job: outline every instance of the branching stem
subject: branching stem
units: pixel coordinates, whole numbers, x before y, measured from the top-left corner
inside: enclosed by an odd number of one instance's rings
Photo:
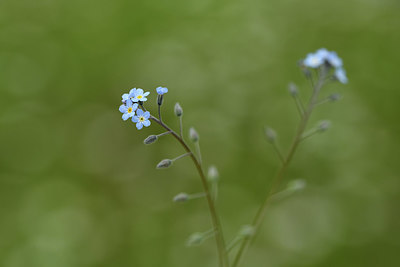
[[[202,167],[200,162],[186,143],[181,135],[179,135],[167,125],[163,122],[151,115],[150,119],[157,123],[171,133],[174,138],[179,142],[187,153],[190,153],[190,156],[200,176],[207,201],[214,230],[215,230],[215,235],[219,258],[219,267],[229,267],[229,262],[222,230],[221,225],[216,209],[214,202],[211,196],[208,183],[203,171]],[[144,107],[141,105],[142,109]]]
[[[294,138],[291,146],[287,155],[284,159],[280,169],[273,180],[273,184],[269,190],[268,190],[264,201],[253,220],[252,226],[254,227],[256,234],[265,216],[267,209],[269,203],[272,195],[276,192],[284,176],[284,174],[290,163],[302,139],[302,136],[304,132],[310,117],[317,101],[320,90],[324,84],[326,74],[324,70],[322,70],[317,84],[315,86],[313,82],[311,77],[310,81],[312,82],[313,92],[311,97],[307,108],[304,113],[299,123],[296,134]],[[237,267],[240,263],[241,260],[244,253],[247,249],[255,235],[244,238],[242,243],[239,249],[233,262],[232,267]]]

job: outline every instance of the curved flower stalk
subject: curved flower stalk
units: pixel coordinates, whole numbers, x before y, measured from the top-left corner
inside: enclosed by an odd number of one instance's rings
[[[273,184],[267,192],[264,201],[260,207],[251,224],[252,234],[244,237],[232,264],[233,267],[239,266],[243,256],[254,236],[259,229],[267,210],[267,206],[276,194],[283,179],[284,175],[292,160],[298,147],[303,140],[312,136],[312,135],[326,131],[330,125],[330,121],[322,121],[315,127],[307,131],[306,129],[310,118],[315,108],[319,105],[328,102],[332,102],[338,100],[338,95],[334,94],[324,99],[319,99],[321,89],[330,81],[338,81],[344,84],[348,82],[341,58],[335,53],[322,48],[315,52],[308,54],[306,58],[300,62],[300,67],[308,80],[311,82],[312,92],[309,97],[308,104],[305,106],[299,96],[299,92],[297,88],[294,84],[289,84],[289,93],[294,98],[300,117],[300,121],[298,125],[297,130],[289,150],[286,155],[282,153],[277,142],[277,134],[272,128],[266,128],[266,135],[268,142],[273,145],[281,162],[281,166],[273,180]]]
[[[183,110],[179,103],[175,104],[174,111],[179,120],[180,129],[179,134],[166,124],[162,119],[161,109],[165,95],[169,91],[165,86],[156,88],[157,95],[158,117],[152,116],[148,110],[144,107],[147,97],[150,93],[136,88],[131,89],[129,93],[122,95],[122,104],[119,109],[122,114],[123,121],[129,118],[135,123],[138,130],[150,126],[152,121],[159,125],[167,131],[157,135],[150,135],[144,140],[144,144],[148,145],[154,143],[161,137],[165,135],[172,135],[181,145],[184,149],[185,153],[173,159],[163,159],[157,165],[157,169],[162,169],[169,168],[176,161],[184,157],[190,156],[200,176],[204,192],[195,194],[180,193],[173,198],[174,202],[185,202],[189,200],[205,197],[207,201],[212,223],[212,229],[203,233],[197,232],[190,236],[186,244],[190,246],[200,244],[208,238],[214,236],[218,250],[219,262],[219,267],[229,267],[229,262],[224,238],[219,217],[215,206],[216,192],[216,170],[213,166],[208,180],[204,173],[202,163],[199,142],[199,135],[193,127],[189,129],[189,139],[194,143],[197,153],[195,154],[183,138]]]

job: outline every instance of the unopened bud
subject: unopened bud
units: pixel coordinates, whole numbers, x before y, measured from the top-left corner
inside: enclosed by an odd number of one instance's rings
[[[251,225],[245,225],[243,226],[242,227],[240,231],[239,234],[240,235],[244,237],[249,237],[253,236],[255,231],[253,226]]]
[[[168,159],[164,159],[158,163],[156,168],[158,169],[167,168],[171,166],[173,162],[172,160]]]
[[[176,195],[173,199],[174,202],[185,202],[189,200],[189,195],[185,193],[180,193]]]
[[[164,95],[160,95],[160,93],[157,98],[157,103],[160,107],[162,105],[163,101]]]
[[[175,115],[179,117],[183,115],[183,110],[179,103],[176,103],[174,109]]]
[[[296,191],[304,189],[306,187],[306,183],[305,180],[301,179],[295,179],[297,180],[290,181],[288,184],[287,189],[292,191]]]
[[[288,87],[288,90],[291,95],[291,96],[295,97],[298,96],[298,89],[296,85],[297,84],[291,83],[290,83]]]
[[[202,233],[197,232],[192,234],[191,234],[188,239],[186,243],[187,246],[191,246],[200,245],[204,240],[204,234]]]
[[[273,143],[275,142],[277,136],[276,131],[269,127],[266,127],[265,130],[265,134],[267,138],[268,142]]]
[[[199,136],[196,130],[192,127],[189,130],[189,137],[192,142],[198,142],[199,140]]]
[[[211,182],[215,182],[219,180],[219,174],[217,168],[213,165],[209,167],[208,172],[208,180]]]
[[[327,120],[323,120],[325,121],[321,121],[318,126],[318,130],[319,132],[323,132],[327,131],[330,127],[331,126],[331,122]]]
[[[158,138],[157,135],[152,135],[148,136],[144,141],[143,140],[144,144],[148,145],[153,143],[157,141]]]
[[[333,94],[328,97],[330,101],[334,102],[340,100],[341,96],[342,95],[335,93],[337,94]]]

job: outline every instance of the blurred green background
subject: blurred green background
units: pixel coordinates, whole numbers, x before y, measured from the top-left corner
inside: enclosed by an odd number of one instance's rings
[[[344,266],[400,266],[399,157],[400,145],[399,106],[400,94],[398,77],[400,58],[400,2],[396,0],[340,0],[336,1],[254,0],[172,0],[168,1],[134,0],[68,0],[1,0],[0,8],[0,267],[154,266],[173,267],[217,266],[213,239],[196,248],[185,248],[185,240],[192,232],[209,230],[210,221],[205,200],[197,200],[181,205],[171,202],[172,197],[179,192],[201,192],[201,184],[189,159],[183,159],[168,170],[158,171],[154,167],[162,159],[178,156],[183,151],[171,137],[165,137],[151,147],[141,144],[146,135],[161,133],[157,124],[138,132],[131,122],[123,122],[118,109],[122,94],[136,86],[151,91],[148,108],[155,113],[155,88],[161,84],[170,88],[163,107],[165,120],[173,127],[178,126],[172,107],[178,100],[183,108],[186,129],[193,124],[200,134],[205,165],[217,164],[221,175],[219,207],[227,239],[232,239],[241,226],[251,221],[279,164],[272,148],[264,140],[262,127],[269,124],[278,131],[282,147],[287,149],[298,121],[295,107],[286,90],[289,81],[297,82],[304,97],[311,91],[296,64],[299,59],[321,47],[337,51],[342,58],[349,77],[349,85],[332,84],[324,89],[323,95],[338,92],[344,96],[338,103],[321,106],[310,123],[329,118],[333,123],[332,129],[302,144],[286,177],[286,182],[296,178],[306,179],[308,186],[304,191],[272,205],[260,233],[245,258],[245,267]]]

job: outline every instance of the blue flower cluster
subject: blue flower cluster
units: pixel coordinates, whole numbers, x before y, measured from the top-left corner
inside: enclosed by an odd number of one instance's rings
[[[326,50],[325,48],[321,48],[314,53],[309,53],[305,59],[303,61],[304,66],[311,68],[318,68],[323,65],[326,64],[331,67],[333,67],[335,71],[334,75],[337,80],[342,83],[347,83],[348,81],[345,70],[343,68],[343,64],[342,59],[338,56],[336,52]]]
[[[130,92],[122,95],[122,100],[123,104],[119,108],[119,112],[123,113],[122,118],[125,121],[131,117],[132,122],[136,123],[136,126],[139,130],[143,128],[143,126],[147,127],[151,124],[150,120],[149,122],[150,114],[147,110],[145,113],[142,109],[138,109],[138,102],[141,103],[147,101],[147,97],[151,92],[145,92],[141,89],[134,88],[130,90]]]

